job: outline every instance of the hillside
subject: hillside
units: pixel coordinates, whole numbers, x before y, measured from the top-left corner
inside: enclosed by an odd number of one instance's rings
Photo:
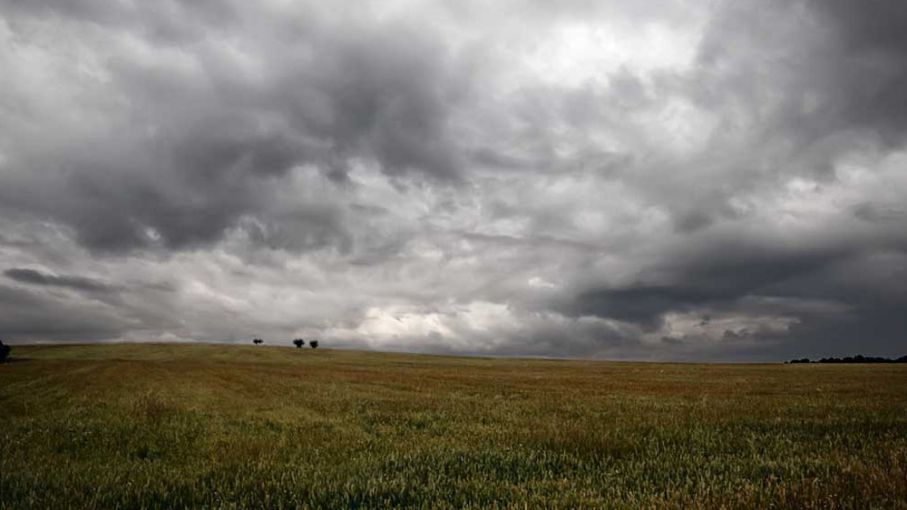
[[[14,347],[14,361],[0,366],[0,508],[109,508],[238,507],[242,508],[433,507],[680,507],[763,506],[904,508],[907,486],[907,365],[698,365],[471,358],[226,345],[81,345]]]

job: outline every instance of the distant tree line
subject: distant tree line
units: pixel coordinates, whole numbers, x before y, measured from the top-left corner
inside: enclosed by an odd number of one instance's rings
[[[834,357],[821,358],[821,359],[814,361],[807,358],[793,359],[787,363],[794,364],[822,363],[837,364],[872,363],[907,363],[907,355],[894,359],[882,357],[865,356],[861,355],[855,355],[842,358]]]
[[[297,338],[292,340],[292,344],[297,348],[302,348],[305,344],[305,340],[301,338]],[[314,349],[318,348],[319,344],[318,340],[312,340],[309,342],[309,346]],[[253,344],[258,345],[263,344],[264,340],[260,338],[254,338],[252,341]]]

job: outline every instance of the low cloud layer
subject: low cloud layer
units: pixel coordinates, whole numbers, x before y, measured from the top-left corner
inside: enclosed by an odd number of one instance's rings
[[[324,2],[184,2],[0,0],[0,306],[0,338],[16,342],[108,340],[245,342],[255,335],[277,344],[299,336],[322,339],[323,345],[428,352],[688,360],[776,360],[795,356],[904,355],[907,345],[907,122],[907,5],[897,0],[657,2],[365,2],[350,10]]]

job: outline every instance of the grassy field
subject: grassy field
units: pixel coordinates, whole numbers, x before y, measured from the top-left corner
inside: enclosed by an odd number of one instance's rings
[[[14,346],[15,362],[0,366],[0,508],[364,508],[387,507],[452,508],[726,508],[907,508],[907,365],[704,365],[463,358],[248,346],[178,345]]]

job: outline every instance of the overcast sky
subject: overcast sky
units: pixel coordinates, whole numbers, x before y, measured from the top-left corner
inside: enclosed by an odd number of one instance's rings
[[[638,0],[480,1],[0,0],[0,338],[11,342],[156,341],[248,342],[255,335],[281,345],[298,336],[336,347],[425,352],[679,360],[775,360],[802,356],[907,354],[907,3],[902,0]]]

